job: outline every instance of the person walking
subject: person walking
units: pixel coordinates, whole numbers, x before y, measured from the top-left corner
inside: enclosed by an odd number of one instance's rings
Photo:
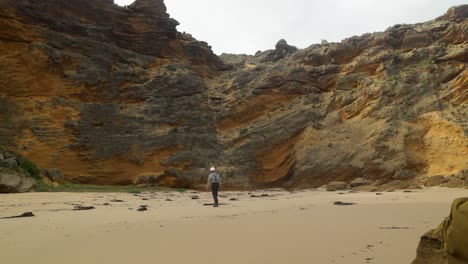
[[[218,193],[221,183],[221,178],[219,174],[217,173],[215,168],[213,166],[210,170],[210,173],[208,177],[207,186],[207,190],[211,189],[214,201],[214,207],[218,207]]]

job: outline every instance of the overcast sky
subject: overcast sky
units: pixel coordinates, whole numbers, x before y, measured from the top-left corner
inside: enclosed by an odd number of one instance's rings
[[[252,54],[259,50],[273,49],[277,41],[284,38],[289,44],[304,48],[325,39],[330,42],[338,42],[345,38],[370,32],[381,31],[395,24],[424,22],[444,14],[449,7],[462,4],[468,4],[468,0],[320,0],[175,0],[165,0],[169,15],[179,21],[178,31],[191,33],[195,38],[208,42],[216,54],[227,53],[241,53]],[[120,5],[130,5],[134,0],[113,0]]]

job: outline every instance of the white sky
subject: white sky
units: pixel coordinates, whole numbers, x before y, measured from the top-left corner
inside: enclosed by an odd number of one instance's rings
[[[199,40],[205,41],[212,46],[215,53],[220,54],[224,52],[252,54],[259,50],[273,49],[277,41],[283,38],[287,40],[289,44],[304,48],[325,39],[331,42],[338,42],[345,38],[370,32],[381,31],[396,24],[424,22],[444,14],[449,7],[462,4],[468,4],[468,0],[320,0],[175,0],[165,0],[169,15],[179,21],[178,31],[190,33]],[[130,5],[134,0],[113,0],[120,5]]]

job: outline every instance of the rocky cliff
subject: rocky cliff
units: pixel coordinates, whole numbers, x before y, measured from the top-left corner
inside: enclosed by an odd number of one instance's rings
[[[280,186],[289,187],[316,187],[331,181],[349,181],[358,177],[380,182],[417,180],[436,175],[451,176],[462,185],[468,180],[468,108],[468,5],[456,7],[435,20],[415,25],[397,25],[382,32],[349,38],[339,43],[321,43],[300,50],[281,40],[273,50],[258,53],[254,56],[225,54],[220,57],[214,55],[208,45],[176,30],[177,22],[168,15],[163,0],[136,0],[131,6],[121,7],[108,0],[0,0],[0,116],[0,145],[16,151],[45,169],[60,169],[69,181],[100,184],[142,183],[192,187],[203,183],[208,166],[218,166],[228,185],[235,188]]]

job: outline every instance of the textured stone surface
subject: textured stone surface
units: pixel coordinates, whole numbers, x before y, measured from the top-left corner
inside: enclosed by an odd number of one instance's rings
[[[23,178],[21,182],[21,184],[17,190],[17,192],[22,193],[32,191],[37,184],[35,180],[31,178]]]
[[[416,259],[411,264],[447,264],[448,262],[447,257],[444,250],[444,245],[442,233],[443,224],[436,229],[428,232],[422,236],[419,245],[417,249],[417,255]]]
[[[370,182],[362,178],[357,178],[352,181],[351,181],[349,185],[354,188],[355,187],[370,185]]]
[[[0,193],[4,193],[15,192],[21,185],[22,178],[18,175],[10,173],[0,173]]]
[[[347,189],[348,185],[347,183],[343,182],[332,182],[328,184],[326,188],[327,191],[334,191],[343,190]]]
[[[413,264],[459,264],[468,263],[468,249],[467,245],[468,241],[466,234],[468,231],[468,198],[459,198],[453,202],[450,215],[439,227],[425,234],[421,239],[421,241],[417,250],[417,257],[413,262]]]
[[[46,171],[46,176],[53,182],[59,183],[63,183],[65,179],[64,176],[63,172],[58,169],[50,169]]]
[[[444,234],[445,249],[448,256],[448,264],[455,264],[468,263],[468,238],[466,234],[468,233],[468,198],[461,198],[454,201],[452,207],[450,217],[445,221],[443,236]]]
[[[31,178],[27,178],[23,175],[18,174],[14,173],[10,173],[0,172],[0,193],[16,193],[27,192],[32,190],[36,184],[35,180]]]
[[[441,175],[437,176],[432,176],[428,178],[427,179],[425,185],[426,187],[430,187],[439,186],[443,184],[448,182],[448,178],[447,180],[444,176],[440,176]]]
[[[305,49],[297,49],[280,40],[274,49],[258,53],[254,56],[225,54],[218,58],[208,45],[176,30],[177,22],[168,15],[163,0],[139,0],[125,8],[106,0],[43,0],[0,0],[0,68],[0,145],[19,152],[45,169],[56,168],[63,172],[65,180],[84,183],[105,184],[145,183],[178,187],[203,187],[208,167],[215,166],[221,171],[226,188],[274,187],[278,186],[300,188],[317,187],[333,181],[349,182],[358,177],[386,182],[401,181],[403,186],[414,178],[436,175],[457,175],[468,167],[466,157],[468,152],[467,97],[468,25],[466,6],[455,7],[436,20],[415,25],[397,25],[383,32],[350,38],[338,43],[315,44]]]

